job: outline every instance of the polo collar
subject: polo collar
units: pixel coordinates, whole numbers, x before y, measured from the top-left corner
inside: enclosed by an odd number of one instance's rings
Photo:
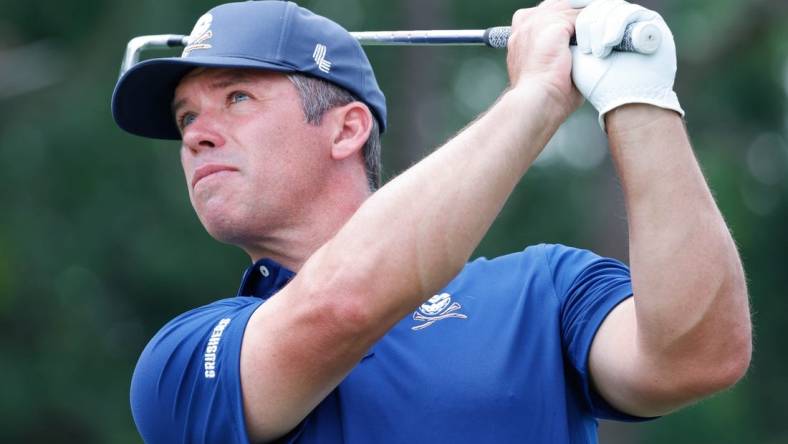
[[[268,298],[280,290],[295,276],[294,272],[274,261],[270,259],[265,258],[257,261],[245,270],[237,296],[255,296],[264,299]]]

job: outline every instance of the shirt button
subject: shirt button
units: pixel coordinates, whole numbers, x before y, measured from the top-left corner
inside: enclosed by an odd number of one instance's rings
[[[261,274],[263,277],[267,277],[270,275],[270,271],[269,270],[266,266],[262,265],[259,268],[259,270]]]

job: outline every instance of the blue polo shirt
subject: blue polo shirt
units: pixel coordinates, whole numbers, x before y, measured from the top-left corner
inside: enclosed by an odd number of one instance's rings
[[[489,260],[482,257],[470,263],[445,288],[392,328],[366,355],[338,387],[308,415],[301,424],[280,442],[307,443],[477,443],[482,442],[597,443],[597,418],[638,420],[613,409],[593,389],[589,374],[588,357],[593,336],[609,311],[632,294],[629,269],[621,262],[562,245],[537,245],[520,252]],[[147,443],[248,443],[243,416],[239,358],[244,330],[251,313],[291,280],[294,273],[265,258],[246,270],[238,295],[187,312],[165,325],[148,344],[137,363],[131,386],[131,408],[138,429]]]

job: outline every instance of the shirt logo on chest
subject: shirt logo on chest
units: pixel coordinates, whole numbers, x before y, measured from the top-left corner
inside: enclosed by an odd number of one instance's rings
[[[441,320],[450,318],[467,319],[467,315],[455,312],[461,309],[462,305],[457,302],[453,302],[450,293],[443,293],[432,297],[415,311],[412,316],[415,321],[419,321],[423,323],[411,327],[412,330],[417,331],[428,327]]]

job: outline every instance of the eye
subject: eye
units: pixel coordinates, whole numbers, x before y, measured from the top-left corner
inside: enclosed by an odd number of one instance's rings
[[[185,113],[179,117],[177,123],[178,123],[178,127],[182,130],[196,119],[196,114],[190,112],[186,112],[188,113]]]
[[[236,103],[248,100],[250,99],[250,97],[247,93],[240,91],[236,91],[231,93],[228,97],[228,101],[233,104]]]

